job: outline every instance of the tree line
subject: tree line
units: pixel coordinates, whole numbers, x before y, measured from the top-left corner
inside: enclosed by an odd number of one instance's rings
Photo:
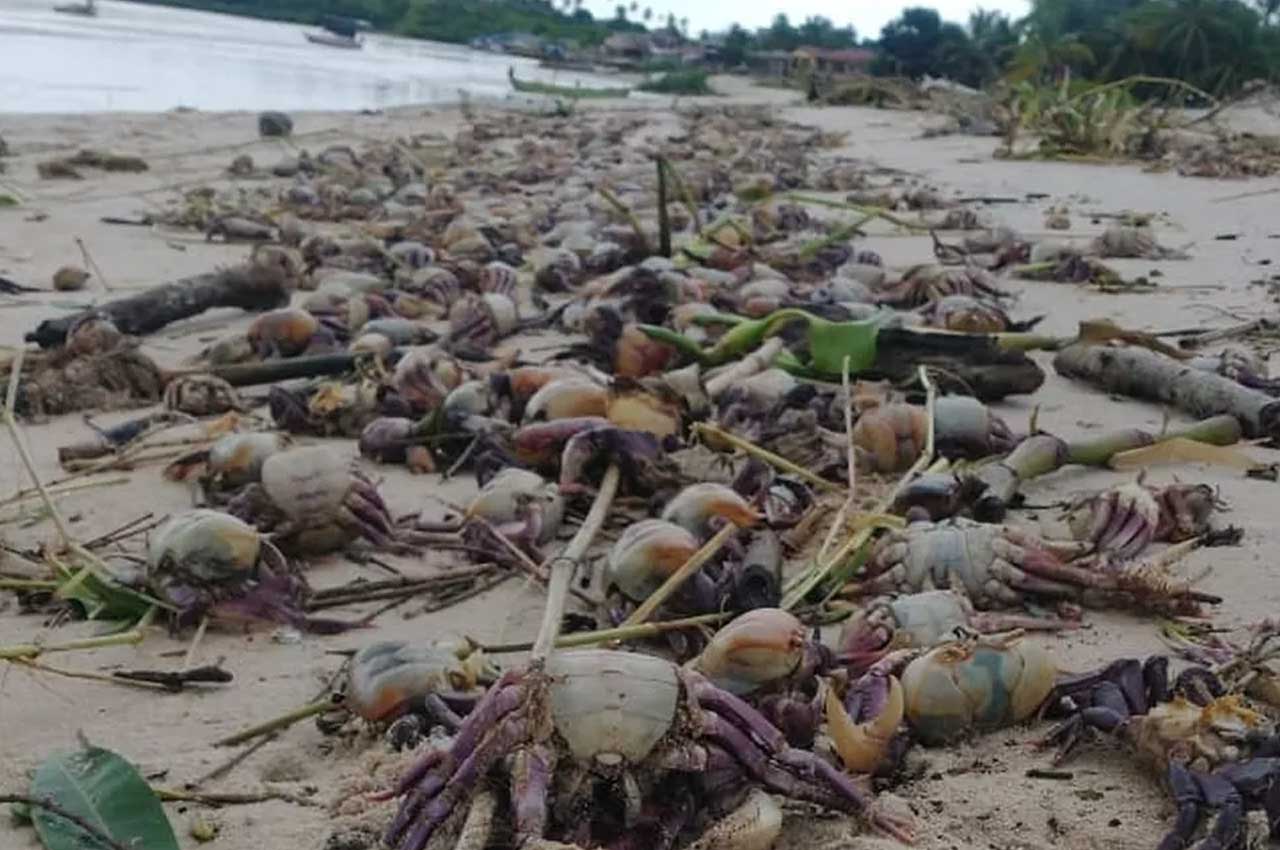
[[[963,23],[944,21],[934,8],[910,7],[883,28],[876,39],[860,39],[852,26],[839,27],[825,17],[811,16],[796,24],[780,13],[769,27],[751,31],[736,25],[723,34],[700,33],[699,38],[719,45],[721,61],[731,68],[746,63],[754,51],[792,50],[802,45],[838,48],[861,46],[876,50],[873,74],[944,77],[978,87],[1000,79],[1047,81],[1068,77],[1107,81],[1140,74],[1181,79],[1213,95],[1228,93],[1255,79],[1272,79],[1280,69],[1279,0],[1035,0],[1028,15],[1016,21],[999,12],[978,9]],[[597,19],[577,0],[142,0],[232,13],[314,23],[329,14],[366,20],[379,30],[459,44],[497,33],[523,32],[570,44],[594,47],[614,33],[658,28],[688,38],[688,20],[633,2],[617,5],[614,16]]]

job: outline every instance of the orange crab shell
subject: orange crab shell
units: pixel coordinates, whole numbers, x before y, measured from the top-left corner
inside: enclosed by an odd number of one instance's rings
[[[283,356],[289,357],[298,355],[305,351],[320,326],[319,320],[309,312],[296,308],[287,308],[268,312],[257,318],[247,330],[247,336],[254,346],[264,343],[268,344]]]
[[[855,445],[868,453],[876,470],[883,474],[907,468],[915,460],[925,443],[929,419],[923,408],[907,404],[896,403],[870,409],[860,416],[854,426],[852,437]]]
[[[699,548],[698,540],[686,530],[675,524],[661,520],[649,519],[634,524],[627,528],[611,550],[608,561],[609,582],[634,601],[642,602],[685,563]]]
[[[744,694],[791,674],[802,661],[807,635],[805,627],[795,616],[784,610],[775,608],[758,608],[743,614],[718,631],[694,663],[694,667],[719,686],[736,694]]]
[[[739,494],[726,485],[708,482],[701,482],[687,486],[668,503],[662,514],[662,518],[675,523],[695,533],[704,531],[708,521],[714,518],[726,519],[740,528],[752,528],[762,520],[763,516]]]

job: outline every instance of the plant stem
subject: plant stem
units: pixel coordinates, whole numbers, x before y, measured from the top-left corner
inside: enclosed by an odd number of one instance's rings
[[[323,699],[297,708],[244,730],[215,741],[213,745],[219,747],[232,746],[287,728],[300,721],[333,709],[338,706],[333,699]]]
[[[704,439],[720,440],[785,472],[793,474],[819,489],[836,492],[842,488],[836,483],[822,478],[809,470],[787,459],[734,434],[709,423],[695,423],[692,427],[693,432]]]
[[[616,494],[620,478],[620,469],[617,464],[611,464],[606,470],[595,498],[586,518],[562,553],[550,562],[551,577],[549,583],[547,601],[541,626],[532,650],[532,658],[535,662],[546,660],[557,641],[570,585],[579,562],[591,545],[603,525]]]
[[[11,660],[37,657],[46,653],[69,652],[119,645],[136,644],[142,641],[144,636],[142,632],[137,630],[130,630],[118,634],[91,638],[81,639],[46,645],[30,644],[20,644],[8,646],[0,646],[0,659]]]
[[[623,627],[635,626],[646,622],[666,600],[723,547],[730,537],[738,531],[738,527],[730,523],[725,526],[695,553],[642,603],[632,613],[623,623]]]
[[[734,616],[726,611],[672,620],[666,620],[565,635],[557,638],[555,648],[567,648],[655,637],[670,631],[719,623]],[[533,647],[533,642],[526,642],[479,647],[486,654],[505,654],[530,651]]]

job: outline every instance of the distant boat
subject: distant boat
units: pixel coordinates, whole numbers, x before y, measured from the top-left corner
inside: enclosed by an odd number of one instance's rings
[[[617,98],[628,97],[631,88],[596,88],[584,87],[579,84],[572,86],[564,86],[533,81],[520,80],[516,75],[513,67],[508,68],[508,78],[513,88],[518,92],[528,94],[536,94],[573,99]]]
[[[326,32],[319,33],[305,33],[306,39],[313,43],[333,47],[352,49],[361,49],[364,45],[358,37],[342,35]]]
[[[97,10],[94,0],[86,0],[82,3],[75,3],[53,6],[55,12],[78,15],[82,16],[93,17],[97,15]]]
[[[350,49],[358,49],[362,47],[362,42],[357,34],[363,27],[364,22],[352,19],[335,16],[325,16],[320,19],[320,24],[326,32],[319,33],[305,33],[307,40],[313,43],[329,46]]]

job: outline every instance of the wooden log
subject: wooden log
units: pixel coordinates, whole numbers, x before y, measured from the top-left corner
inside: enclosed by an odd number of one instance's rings
[[[1247,438],[1280,437],[1280,400],[1221,376],[1195,369],[1182,362],[1141,348],[1075,344],[1062,349],[1054,358],[1054,367],[1059,374],[1088,381],[1108,391],[1144,400],[1169,404],[1197,418],[1228,414],[1237,418]]]
[[[142,335],[155,332],[169,324],[220,307],[259,311],[277,308],[289,304],[289,294],[283,270],[272,266],[246,264],[174,281],[129,297],[112,301],[88,311],[44,322],[25,336],[26,342],[33,342],[46,349],[62,345],[70,328],[77,320],[90,313],[106,316],[126,335]]]

